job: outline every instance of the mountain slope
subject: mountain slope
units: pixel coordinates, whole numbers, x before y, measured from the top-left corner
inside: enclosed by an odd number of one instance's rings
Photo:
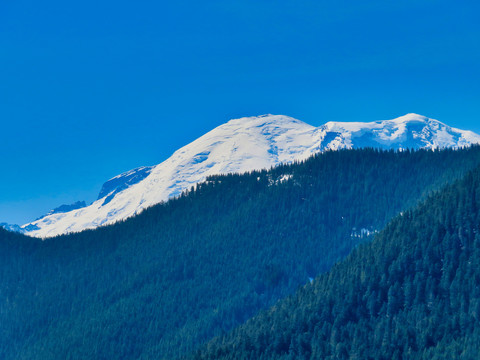
[[[148,207],[175,196],[211,175],[230,173],[240,173],[257,169],[269,168],[278,164],[302,160],[319,151],[369,147],[386,149],[453,148],[463,147],[480,142],[480,136],[471,132],[451,128],[438,121],[415,114],[409,114],[396,119],[369,123],[350,123],[330,122],[317,128],[287,116],[273,115],[237,119],[229,121],[175,152],[170,158],[156,166],[135,169],[109,180],[103,187],[97,200],[89,206],[73,211],[50,215],[22,226],[30,236],[47,237],[92,228],[121,220],[136,214]]]
[[[371,243],[360,246],[349,257],[312,283],[304,286],[293,296],[279,302],[273,307],[250,320],[244,325],[227,335],[213,340],[190,359],[413,359],[435,360],[446,359],[479,359],[480,352],[480,167],[460,181],[436,194],[416,209],[395,218]]]
[[[380,230],[395,214],[413,205],[430,191],[456,179],[480,164],[480,146],[460,150],[385,152],[369,149],[332,151],[319,154],[302,162],[241,175],[214,176],[179,198],[152,207],[134,217],[110,226],[45,240],[18,236],[16,241],[6,241],[0,233],[0,359],[104,359],[171,358],[194,350],[203,342],[242,323],[262,309],[288,295],[346,255],[358,244],[367,240],[366,234]]]

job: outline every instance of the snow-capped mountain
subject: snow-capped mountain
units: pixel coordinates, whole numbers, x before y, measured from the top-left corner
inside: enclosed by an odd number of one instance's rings
[[[386,149],[462,147],[480,142],[480,136],[472,132],[452,128],[438,121],[416,114],[408,114],[393,120],[386,120],[367,123],[353,122],[329,122],[317,128],[288,116],[272,115],[234,119],[216,128],[189,144],[176,151],[170,158],[155,166],[137,168],[112,178],[103,185],[97,200],[88,206],[61,213],[54,213],[22,226],[25,232],[31,236],[48,237],[71,232],[75,232],[115,222],[134,215],[148,207],[178,195],[183,191],[202,181],[209,175],[247,171],[266,168],[282,163],[305,159],[316,152],[346,148],[373,147]]]

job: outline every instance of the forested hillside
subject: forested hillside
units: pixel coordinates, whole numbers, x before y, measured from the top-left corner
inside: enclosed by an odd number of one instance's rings
[[[41,241],[0,231],[0,359],[147,359],[172,358],[192,351],[205,341],[232,329],[294,291],[347,255],[372,232],[382,229],[391,218],[415,204],[429,192],[457,179],[480,164],[480,146],[462,150],[386,152],[371,149],[330,152],[317,155],[304,162],[241,175],[215,176],[177,199],[152,207],[135,217],[111,226]],[[381,288],[371,288],[373,306],[366,310],[381,312],[381,302],[389,297]],[[344,325],[354,314],[338,309],[340,316],[331,317],[332,325],[318,334],[328,336],[335,322]],[[348,344],[342,344],[348,329],[342,326],[335,331],[336,346],[349,352]],[[352,269],[338,277],[339,286],[357,273]],[[365,277],[375,276],[368,271],[373,255],[364,265]],[[286,341],[277,347],[280,354],[286,350]],[[315,289],[321,287],[325,280],[315,282]],[[339,290],[334,296],[341,297],[346,295]],[[428,291],[419,295],[429,297]]]
[[[399,215],[370,243],[361,245],[341,263],[302,288],[294,295],[276,304],[226,336],[216,338],[195,355],[191,359],[406,359],[422,359],[426,360],[455,359],[475,360],[480,358],[480,167],[462,180],[434,195],[416,209]]]

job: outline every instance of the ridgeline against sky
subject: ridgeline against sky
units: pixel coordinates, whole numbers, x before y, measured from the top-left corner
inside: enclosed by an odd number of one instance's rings
[[[177,149],[231,118],[269,113],[286,114],[316,126],[329,121],[368,121],[393,118],[411,112],[423,114],[455,127],[480,132],[478,116],[480,46],[480,25],[477,20],[479,5],[471,2],[455,4],[449,1],[347,1],[340,4],[315,1],[186,1],[170,2],[84,1],[76,4],[52,0],[41,2],[20,0],[0,4],[0,75],[2,79],[0,89],[0,150],[3,155],[3,172],[0,178],[0,222],[24,223],[63,203],[94,200],[102,183],[113,176],[138,166],[159,164]]]
[[[191,143],[177,150],[170,158],[155,166],[140,167],[116,176],[103,185],[97,200],[89,206],[77,204],[72,207],[53,209],[49,214],[21,227],[14,226],[15,230],[43,238],[96,227],[119,221],[140,213],[144,209],[177,196],[213,175],[244,172],[270,168],[274,166],[303,160],[314,154],[324,151],[357,148],[373,148],[389,150],[453,148],[463,148],[473,144],[480,144],[480,135],[471,132],[452,128],[438,121],[416,114],[409,114],[395,119],[367,123],[355,122],[329,122],[319,127],[314,127],[291,117],[279,115],[269,115],[235,119],[214,129]]]

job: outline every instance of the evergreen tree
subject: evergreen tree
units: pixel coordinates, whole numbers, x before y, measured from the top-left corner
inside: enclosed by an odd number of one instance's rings
[[[204,342],[229,331],[297,290],[316,311],[302,307],[300,312],[292,311],[288,301],[277,304],[274,312],[269,315],[279,336],[271,337],[269,321],[245,339],[241,332],[234,332],[245,351],[231,356],[235,358],[269,358],[270,353],[292,358],[368,357],[371,343],[392,357],[436,347],[457,351],[466,347],[475,348],[475,342],[467,335],[476,331],[474,324],[479,308],[475,290],[479,260],[470,254],[478,250],[475,225],[479,223],[477,193],[472,197],[475,181],[458,197],[459,209],[437,200],[432,210],[435,222],[441,224],[430,232],[421,213],[405,211],[431,192],[461,177],[480,163],[480,147],[457,150],[398,152],[369,149],[321,153],[305,161],[252,173],[215,176],[171,201],[149,208],[136,217],[105,227],[42,241],[0,230],[0,359],[144,359],[173,358],[193,351]],[[313,277],[323,273],[382,228],[402,210],[404,214],[398,221],[408,221],[409,226],[388,228],[397,236],[405,237],[402,247],[393,249],[376,243],[384,261],[357,250],[366,259],[340,275],[336,269],[323,277],[344,286],[331,289],[321,281],[302,287]],[[438,305],[448,317],[446,323],[433,317],[425,321],[425,313],[432,312]],[[225,348],[214,342],[211,357],[219,357]],[[431,333],[417,334],[417,327],[432,329]],[[472,292],[462,292],[466,280]],[[395,342],[407,334],[410,342]],[[380,316],[378,323],[367,320]],[[225,336],[225,346],[233,341]],[[406,259],[397,258],[402,250]],[[438,332],[445,327],[449,332]]]

